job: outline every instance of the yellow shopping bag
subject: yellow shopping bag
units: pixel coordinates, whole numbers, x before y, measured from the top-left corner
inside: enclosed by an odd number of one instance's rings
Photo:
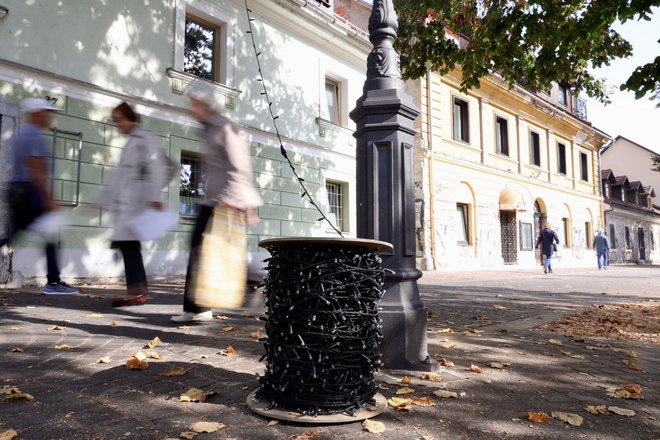
[[[201,307],[214,308],[237,308],[242,306],[246,290],[247,274],[247,257],[246,216],[245,212],[233,209],[215,207],[212,217],[207,224],[200,247],[197,268],[194,268],[192,291],[195,304]]]

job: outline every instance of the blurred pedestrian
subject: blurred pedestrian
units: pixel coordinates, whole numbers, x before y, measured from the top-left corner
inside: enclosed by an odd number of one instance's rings
[[[545,274],[553,273],[552,264],[552,258],[554,253],[557,249],[557,245],[559,244],[559,238],[555,231],[551,227],[550,223],[545,223],[544,228],[539,235],[537,240],[536,247],[540,246],[542,258],[544,257],[543,268]]]
[[[154,135],[140,125],[138,116],[129,104],[123,102],[112,110],[111,117],[113,123],[120,132],[129,137],[124,146],[117,166],[108,186],[101,193],[99,202],[109,207],[113,218],[113,228],[111,248],[120,250],[124,261],[126,284],[126,297],[112,302],[113,307],[130,306],[143,304],[147,301],[148,290],[147,277],[141,253],[141,243],[128,222],[149,208],[160,210],[165,209],[162,200],[162,189],[167,183],[167,178],[158,141]]]
[[[593,241],[593,246],[596,251],[598,268],[600,270],[607,270],[607,266],[609,265],[609,252],[610,246],[608,237],[604,233],[603,229],[598,229],[597,234]]]
[[[51,157],[43,131],[51,128],[56,108],[48,101],[38,98],[26,98],[19,103],[24,116],[24,121],[13,143],[13,173],[7,195],[10,212],[9,230],[6,238],[0,239],[0,247],[7,243],[20,231],[28,229],[43,215],[56,211],[58,207],[52,196],[50,189],[50,181]],[[58,261],[57,246],[53,239],[46,239],[45,252],[47,263],[47,282],[41,291],[45,294],[54,295],[76,294],[80,289],[71,286],[61,280]]]
[[[254,186],[248,148],[245,142],[241,139],[238,128],[226,117],[220,114],[216,109],[215,92],[209,84],[200,81],[192,85],[186,93],[191,115],[204,126],[206,146],[202,160],[202,165],[206,179],[203,199],[200,203],[191,241],[183,304],[183,313],[170,319],[174,322],[207,321],[213,319],[211,308],[199,305],[195,299],[195,287],[203,235],[214,216],[214,211],[225,212],[232,218],[240,217],[243,230],[238,231],[236,223],[229,226],[245,235],[245,222],[252,209],[262,204],[262,200]],[[227,280],[217,279],[217,283],[229,282]]]

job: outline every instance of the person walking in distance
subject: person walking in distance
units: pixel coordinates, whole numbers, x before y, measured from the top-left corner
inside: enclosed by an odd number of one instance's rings
[[[123,102],[112,110],[111,119],[117,129],[129,138],[123,149],[120,158],[109,185],[101,192],[100,203],[109,207],[113,217],[113,230],[111,248],[120,250],[124,263],[127,293],[126,297],[112,302],[113,307],[130,306],[144,304],[147,300],[148,289],[147,278],[141,253],[141,243],[129,225],[130,220],[149,208],[160,210],[164,209],[162,198],[162,189],[167,182],[161,157],[158,141],[153,134],[139,125],[138,116],[128,103]]]
[[[609,252],[610,246],[608,237],[604,233],[603,229],[598,229],[597,234],[593,241],[593,246],[596,251],[598,268],[600,270],[606,270],[609,262]]]
[[[544,274],[553,273],[552,264],[551,265],[553,253],[556,251],[556,245],[560,244],[558,236],[549,223],[545,223],[544,228],[539,235],[537,240],[536,247],[541,247],[541,253],[542,257],[545,257],[544,262]]]
[[[186,92],[186,98],[190,107],[190,115],[204,126],[205,150],[202,159],[202,166],[206,177],[204,197],[200,204],[192,236],[191,241],[183,304],[183,313],[171,318],[172,322],[208,321],[213,319],[212,310],[195,303],[194,292],[195,274],[199,261],[202,237],[213,214],[216,209],[232,210],[248,217],[248,223],[251,222],[250,215],[251,209],[261,205],[263,201],[254,186],[248,147],[241,138],[237,127],[226,117],[220,114],[216,109],[215,92],[211,86],[203,82],[196,82]],[[223,279],[216,282],[222,283]]]
[[[0,247],[4,246],[20,231],[28,229],[40,216],[57,210],[58,206],[54,200],[50,191],[50,153],[42,132],[51,128],[56,108],[48,101],[38,98],[26,98],[19,104],[25,116],[24,122],[15,139],[13,147],[13,174],[7,195],[10,212],[10,223],[7,237],[0,239]],[[76,294],[80,289],[71,286],[61,280],[60,275],[56,243],[46,241],[45,248],[47,267],[47,282],[41,291],[45,294],[54,295]]]

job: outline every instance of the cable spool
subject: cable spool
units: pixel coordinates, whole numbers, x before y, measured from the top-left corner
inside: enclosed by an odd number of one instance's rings
[[[385,272],[379,252],[392,249],[388,243],[370,240],[301,238],[265,240],[259,244],[271,252],[265,289],[267,312],[265,356],[267,363],[266,372],[260,379],[260,387],[254,394],[254,400],[268,405],[268,409],[292,411],[313,417],[341,413],[353,416],[367,405],[375,405],[376,384],[374,374],[381,364],[378,346],[382,338],[378,313],[378,302],[382,298]]]

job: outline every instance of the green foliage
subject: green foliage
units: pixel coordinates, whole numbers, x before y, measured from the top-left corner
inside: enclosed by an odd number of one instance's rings
[[[652,169],[653,171],[660,172],[660,157],[656,156],[652,156],[652,160],[653,164]]]
[[[611,28],[616,20],[650,19],[651,8],[660,4],[657,0],[399,0],[394,0],[399,19],[397,49],[401,55],[401,64],[404,77],[408,79],[418,78],[424,75],[428,67],[442,75],[460,65],[463,74],[462,91],[479,86],[479,79],[491,72],[497,72],[509,85],[522,84],[533,90],[548,90],[554,80],[568,85],[575,91],[581,91],[606,103],[608,95],[604,82],[590,74],[589,69],[607,65],[615,58],[629,57],[632,53],[631,44]],[[658,88],[658,59],[652,67],[644,66],[639,74],[633,76],[630,86],[639,96]],[[445,29],[451,29],[457,36],[464,35],[462,47],[445,37]]]

